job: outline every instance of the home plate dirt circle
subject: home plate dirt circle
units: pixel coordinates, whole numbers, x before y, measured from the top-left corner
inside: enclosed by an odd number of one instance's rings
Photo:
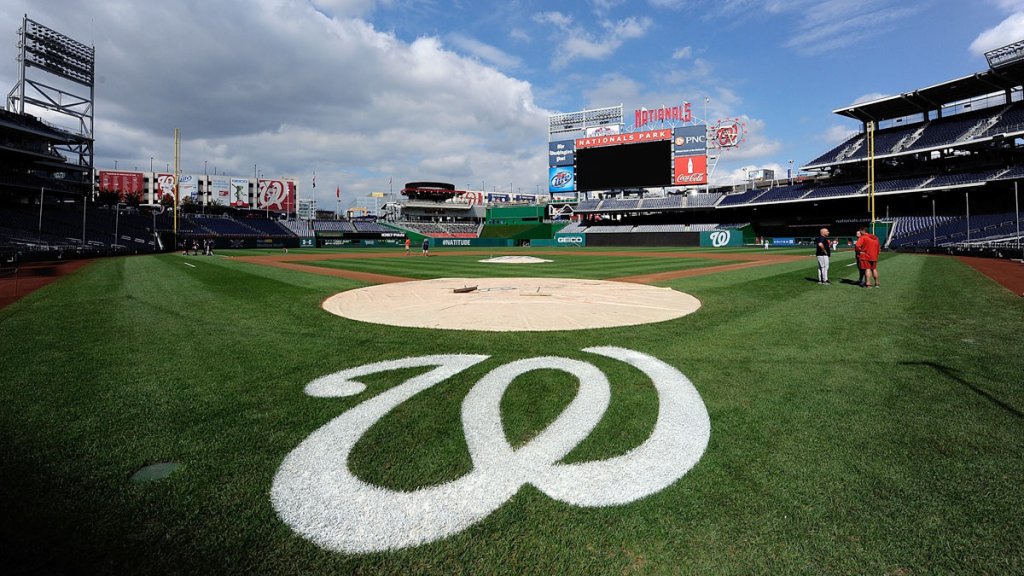
[[[329,312],[353,320],[386,325],[457,330],[500,331],[555,331],[637,325],[664,321],[685,316],[700,308],[701,302],[691,295],[671,289],[633,283],[597,280],[552,278],[443,278],[428,280],[381,284],[342,292],[325,300],[321,306]]]

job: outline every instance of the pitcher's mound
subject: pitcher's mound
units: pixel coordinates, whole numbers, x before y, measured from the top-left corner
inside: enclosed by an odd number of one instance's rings
[[[546,263],[552,262],[553,261],[530,256],[500,256],[481,260],[478,262],[485,263],[514,264],[523,264]]]
[[[596,280],[549,278],[447,278],[370,286],[339,293],[324,301],[323,308],[334,314],[359,321],[396,326],[462,330],[499,331],[554,331],[636,325],[664,321],[684,316],[697,310],[701,304],[694,296],[670,289],[630,283]]]

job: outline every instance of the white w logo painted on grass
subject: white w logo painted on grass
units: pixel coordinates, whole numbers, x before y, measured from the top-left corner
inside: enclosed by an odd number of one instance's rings
[[[473,387],[463,401],[461,416],[474,469],[457,480],[404,493],[369,484],[352,475],[347,464],[349,454],[362,435],[388,412],[415,395],[489,358],[483,355],[433,355],[376,363],[337,372],[310,382],[305,391],[315,397],[338,397],[359,394],[366,387],[355,379],[371,374],[412,367],[437,366],[431,370],[357,405],[313,433],[286,457],[275,477],[270,494],[278,515],[296,531],[324,548],[343,552],[360,553],[398,549],[436,541],[464,530],[502,506],[525,484],[533,485],[552,498],[579,506],[607,506],[629,503],[662,490],[682,477],[702,456],[710,437],[710,421],[700,394],[680,371],[649,355],[617,347],[593,347],[583,351],[629,363],[649,376],[659,396],[659,411],[653,431],[645,442],[624,455],[604,460],[570,464],[558,462],[591,433],[608,407],[610,395],[609,381],[597,367],[578,360],[556,357],[539,357],[510,362],[491,371]],[[516,377],[540,369],[562,370],[579,379],[579,392],[553,423],[522,447],[514,450],[505,436],[500,413],[501,397]]]

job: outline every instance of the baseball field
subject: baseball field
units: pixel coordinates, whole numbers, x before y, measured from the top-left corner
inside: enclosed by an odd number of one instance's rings
[[[848,251],[833,258],[831,287],[815,282],[815,260],[804,251],[765,250],[527,250],[501,251],[551,260],[529,265],[480,263],[493,254],[445,249],[429,257],[403,256],[399,250],[295,251],[283,263],[280,252],[238,251],[211,257],[170,254],[98,260],[0,310],[0,565],[9,574],[1024,574],[1024,299],[952,257],[883,254],[880,289],[858,289]],[[610,328],[557,329],[571,324],[553,314],[545,331],[457,330],[397,326],[337,316],[321,306],[337,293],[403,279],[519,277],[619,281],[668,288],[699,299],[699,309],[671,320]]]

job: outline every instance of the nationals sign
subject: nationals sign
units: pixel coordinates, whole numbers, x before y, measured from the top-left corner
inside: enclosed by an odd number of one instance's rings
[[[615,346],[584,348],[585,353],[622,362],[646,374],[658,394],[658,414],[651,434],[643,443],[624,454],[606,459],[565,464],[560,461],[592,433],[611,402],[609,379],[594,364],[574,359],[549,356],[519,360],[494,368],[472,387],[461,406],[462,427],[474,468],[459,479],[402,492],[367,483],[352,473],[348,466],[349,455],[364,434],[394,409],[418,394],[488,359],[486,355],[461,354],[424,356],[374,363],[340,371],[314,380],[305,387],[307,395],[323,398],[354,396],[367,388],[359,379],[370,374],[421,367],[434,367],[354,406],[318,429],[286,456],[270,487],[272,504],[279,517],[299,534],[324,548],[345,553],[370,553],[417,546],[452,536],[481,521],[508,502],[526,485],[532,485],[549,497],[574,506],[599,507],[627,504],[663,490],[680,479],[701,459],[710,439],[710,421],[705,405],[692,383],[677,369],[649,355]],[[578,379],[577,395],[547,428],[517,449],[509,443],[502,420],[501,399],[511,384],[522,374],[547,370],[563,371]]]
[[[663,130],[658,130],[609,135],[576,139],[575,144],[576,149],[598,147],[622,144],[668,140],[672,138],[672,129],[665,129]]]
[[[652,122],[660,122],[671,121],[688,122],[692,121],[691,103],[687,102],[683,102],[681,106],[663,107],[649,110],[645,108],[635,110],[635,117],[634,126],[638,128]]]

